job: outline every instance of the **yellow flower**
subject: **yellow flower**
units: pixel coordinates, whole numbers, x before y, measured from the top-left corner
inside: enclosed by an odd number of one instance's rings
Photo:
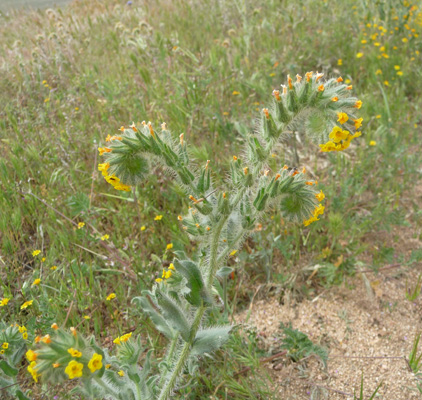
[[[36,361],[38,354],[32,350],[28,350],[25,355],[26,355],[27,360],[30,362]]]
[[[154,219],[156,221],[160,221],[161,220],[163,216],[161,215],[156,215]]]
[[[76,361],[77,360],[73,360],[69,362],[65,370],[65,372],[69,377],[69,379],[72,379],[77,378],[82,376],[83,364]]]
[[[338,114],[337,112],[338,119],[337,121],[341,124],[343,124],[349,120],[347,119],[349,119],[347,114],[343,112],[339,112]]]
[[[70,348],[69,347],[68,352],[72,357],[79,358],[82,356],[82,353],[76,349],[72,348]]]
[[[155,281],[159,283],[162,282],[163,279],[161,278],[156,278]]]
[[[57,368],[61,366],[60,365],[59,363],[54,363],[52,364],[53,368]]]
[[[315,209],[313,213],[314,217],[316,217],[317,219],[318,216],[323,214],[325,209],[325,207],[320,204],[315,208]]]
[[[232,94],[233,95],[235,96],[240,94],[241,93],[237,91],[233,91]]]
[[[85,223],[83,222],[79,222],[78,225],[78,229],[82,229],[85,225]]]
[[[21,305],[20,309],[22,310],[25,309],[33,304],[33,300],[30,300],[25,302]]]
[[[107,176],[108,175],[107,172],[108,168],[109,170],[110,164],[108,163],[104,163],[102,164],[98,164],[98,170],[101,171],[103,176]]]
[[[111,364],[106,364],[105,367],[106,369],[110,369],[111,368]]]
[[[47,98],[43,101],[46,103],[48,103],[50,100],[50,98]]]
[[[329,135],[329,137],[334,143],[338,143],[342,140],[346,139],[349,134],[350,133],[346,130],[342,130],[340,127],[336,126],[335,126]]]
[[[47,344],[51,343],[51,338],[49,334],[46,335],[40,339],[43,343]]]
[[[395,65],[394,68],[394,69],[398,71],[399,69],[400,71],[400,66],[399,65]]]
[[[385,80],[384,83],[385,86],[389,86],[389,81]]]
[[[114,339],[113,342],[114,344],[119,345],[121,344],[120,338],[118,337]]]
[[[21,326],[19,326],[18,329],[20,333],[22,333],[27,331],[27,328],[23,325]]]
[[[41,260],[41,262],[45,262],[46,258],[47,257],[43,257]]]
[[[4,342],[2,345],[2,348],[6,350],[7,348],[8,350],[9,344],[8,342]]]
[[[321,189],[320,193],[315,194],[316,199],[320,202],[325,199],[325,196],[322,190]]]
[[[122,377],[124,376],[124,371],[120,370],[119,372],[118,370],[118,375]]]
[[[103,241],[108,240],[109,239],[109,235],[107,234],[106,234],[102,236],[101,239]]]
[[[101,369],[103,365],[102,362],[102,355],[95,353],[94,353],[92,357],[88,363],[88,368],[90,369],[91,373],[93,373],[97,370]]]
[[[377,74],[375,75],[381,75],[382,74],[382,70],[381,69],[377,69],[375,73]]]
[[[316,217],[312,217],[307,220],[304,220],[303,222],[305,226],[309,226],[312,223],[319,220],[319,219],[316,218]]]
[[[42,279],[38,278],[34,280],[32,284],[32,286],[35,286],[40,284],[41,280]]]
[[[318,90],[319,92],[323,92],[325,89],[324,85],[322,84],[318,86]]]
[[[363,57],[364,54],[361,52],[360,52],[356,54],[356,57],[359,58]]]
[[[115,293],[111,293],[107,296],[106,300],[109,301],[110,301],[116,297],[116,294]]]
[[[342,66],[343,64],[343,63],[342,59],[338,59],[337,64],[338,66]]]
[[[25,341],[26,340],[28,339],[28,333],[27,332],[23,332],[22,337]]]
[[[143,231],[146,229],[146,226],[142,225],[144,226],[141,226],[140,230]]]
[[[36,364],[35,360],[34,362],[33,360],[27,368],[28,372],[32,375],[32,379],[33,378],[35,382],[38,382],[38,376],[36,368],[35,370]]]
[[[169,243],[168,245],[167,243],[166,250],[169,250],[173,248],[173,244],[172,243]]]
[[[127,342],[130,338],[132,336],[132,332],[126,334],[121,336],[120,339],[121,342]]]
[[[59,329],[59,327],[57,323],[53,323],[51,326],[52,329],[57,330]]]
[[[167,279],[171,277],[172,276],[172,272],[173,271],[169,270],[165,272],[164,278]]]
[[[339,97],[335,96],[331,99],[333,102],[337,102],[338,100],[338,98]]]
[[[367,42],[367,40],[363,39],[365,40],[361,40],[362,45],[363,44],[366,44]]]
[[[32,256],[35,257],[41,253],[41,250],[35,250],[32,252]]]
[[[98,150],[101,157],[104,153],[107,153],[113,151],[109,148],[103,148],[99,147]]]
[[[82,317],[86,320],[90,320],[92,318],[88,315],[85,315]]]
[[[354,106],[354,108],[360,109],[362,105],[362,101],[361,100],[357,100]]]
[[[321,144],[319,145],[322,152],[328,152],[336,150],[336,144],[330,141],[324,144]]]
[[[169,268],[171,270],[175,270],[174,264],[172,263],[170,263]]]
[[[398,76],[402,76],[403,74],[403,72],[402,71],[398,71],[397,74]]]
[[[371,146],[375,146],[377,144],[376,141],[373,140],[369,142],[370,147]]]
[[[355,126],[355,128],[358,129],[360,128],[362,124],[363,118],[358,118],[360,119],[356,119],[354,120]]]
[[[237,250],[233,250],[233,251],[228,255],[233,256],[237,253]]]
[[[379,115],[376,115],[377,120],[378,119],[382,118],[381,117],[380,113]]]
[[[2,298],[2,300],[0,302],[0,307],[6,306],[10,300],[10,298]]]
[[[53,271],[57,269],[57,266],[53,266],[49,269]]]
[[[402,39],[402,41],[403,43],[407,43],[408,41],[408,40],[406,37]]]

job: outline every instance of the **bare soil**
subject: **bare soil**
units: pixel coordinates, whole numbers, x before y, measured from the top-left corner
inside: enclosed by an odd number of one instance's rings
[[[416,387],[418,379],[408,366],[408,360],[416,333],[422,332],[422,294],[414,301],[410,301],[405,297],[406,283],[413,289],[422,268],[421,262],[410,267],[400,265],[382,270],[377,274],[368,271],[348,279],[340,286],[322,290],[316,297],[299,302],[289,301],[280,304],[279,298],[268,298],[254,301],[250,308],[237,316],[236,321],[256,328],[268,347],[275,353],[280,351],[281,335],[280,322],[287,324],[291,322],[293,327],[307,334],[314,343],[318,343],[330,350],[327,369],[314,356],[295,364],[285,356],[266,365],[273,379],[277,398],[285,400],[302,399],[323,399],[342,400],[353,397],[354,390],[359,395],[362,373],[364,385],[364,398],[368,399],[379,384],[383,383],[375,399],[394,400],[405,400],[422,399]],[[400,227],[378,239],[390,244],[398,252],[408,257],[412,250],[422,248],[422,243],[414,232],[420,232],[420,227]],[[422,342],[419,347],[422,353]]]

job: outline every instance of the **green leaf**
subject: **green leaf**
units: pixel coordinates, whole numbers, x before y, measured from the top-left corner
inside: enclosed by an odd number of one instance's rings
[[[174,337],[175,333],[171,327],[168,324],[161,314],[156,310],[153,307],[146,297],[136,297],[132,299],[132,303],[139,305],[143,312],[149,315],[150,319],[154,324],[157,330],[164,334],[167,338],[171,339]]]
[[[217,271],[217,276],[223,278],[231,274],[234,269],[230,267],[226,266],[225,266],[221,268]]]
[[[159,305],[166,319],[171,326],[180,333],[182,337],[185,341],[189,341],[190,331],[190,325],[187,318],[179,304],[173,299],[168,296],[160,290],[156,288],[156,297]]]
[[[11,377],[15,377],[18,373],[19,372],[18,369],[16,369],[10,366],[6,361],[2,360],[0,362],[0,368],[7,376]]]
[[[30,398],[29,398],[23,393],[21,392],[23,391],[17,390],[15,394],[19,400],[30,400]]]
[[[187,301],[191,304],[195,306],[200,306],[203,301],[210,304],[211,300],[210,297],[206,290],[203,280],[202,275],[196,263],[190,260],[181,260],[175,259],[174,262],[176,270],[182,274],[186,279],[188,288],[190,289],[190,293],[186,297]]]
[[[198,331],[193,344],[192,351],[192,355],[200,355],[206,353],[210,353],[216,350],[222,346],[229,338],[229,333],[232,328],[231,326],[224,326],[220,327],[215,327],[202,330]]]

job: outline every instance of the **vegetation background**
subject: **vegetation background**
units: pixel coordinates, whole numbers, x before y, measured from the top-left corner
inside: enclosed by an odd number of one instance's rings
[[[269,285],[266,294],[300,301],[346,281],[363,267],[375,270],[396,263],[419,269],[422,250],[415,248],[411,254],[393,250],[398,225],[410,229],[412,238],[422,239],[422,217],[420,191],[422,134],[421,99],[422,81],[422,5],[405,1],[302,0],[298,1],[271,0],[259,3],[249,0],[74,1],[64,8],[30,11],[9,9],[11,1],[0,2],[0,31],[0,297],[11,299],[8,305],[0,308],[0,319],[7,323],[25,324],[30,332],[48,334],[52,322],[78,327],[84,334],[93,334],[105,345],[116,335],[131,331],[141,334],[159,357],[163,342],[143,314],[129,303],[132,297],[151,285],[172,258],[172,249],[196,250],[180,231],[177,216],[188,207],[188,199],[180,200],[180,190],[159,170],[133,193],[114,192],[97,171],[99,144],[122,125],[139,121],[166,122],[175,136],[185,132],[185,138],[195,144],[194,156],[200,164],[210,159],[216,182],[223,182],[231,155],[236,154],[261,107],[268,103],[272,90],[285,81],[285,76],[312,70],[347,79],[362,102],[363,136],[344,154],[321,154],[309,144],[298,142],[296,154],[280,148],[273,158],[273,166],[305,167],[327,196],[326,212],[321,221],[307,228],[285,222],[277,213],[270,214],[239,254],[229,262],[236,270],[227,283],[228,311],[221,318],[230,320],[240,310],[247,308],[259,285]],[[273,395],[270,376],[262,368],[258,360],[271,352],[260,340],[258,331],[238,328],[224,352],[218,352],[210,363],[205,363],[179,398],[268,398]],[[66,396],[67,388],[45,388],[32,383],[22,367],[21,384],[36,396]],[[235,374],[247,366],[255,369],[255,378]],[[306,268],[318,262],[324,266],[316,274]],[[23,311],[20,306],[29,299],[35,302]],[[384,232],[393,232],[391,241],[385,240]],[[113,300],[106,300],[111,293],[117,294]],[[33,250],[42,250],[34,257]]]

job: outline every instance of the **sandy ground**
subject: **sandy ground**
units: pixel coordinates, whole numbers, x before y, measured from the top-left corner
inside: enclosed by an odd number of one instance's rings
[[[417,379],[410,369],[406,360],[409,356],[416,333],[422,332],[422,294],[413,302],[406,299],[406,281],[413,288],[419,275],[422,271],[422,263],[410,267],[402,266],[381,271],[377,274],[366,272],[367,286],[361,274],[347,280],[342,286],[320,291],[319,296],[297,303],[281,304],[278,298],[256,300],[249,310],[239,314],[236,319],[246,325],[255,327],[269,348],[275,353],[280,351],[281,336],[280,323],[287,324],[291,322],[293,327],[307,334],[314,343],[319,343],[329,350],[328,366],[326,370],[316,358],[312,357],[299,363],[294,363],[284,357],[267,364],[267,368],[272,375],[279,399],[324,399],[341,400],[353,398],[354,389],[358,393],[363,372],[364,398],[368,399],[379,383],[383,382],[376,399],[391,400],[405,400],[422,399],[422,395],[415,390]],[[408,255],[411,249],[422,248],[422,243],[409,231],[403,230],[400,241],[394,244],[398,251]],[[422,353],[422,342],[419,347]]]

